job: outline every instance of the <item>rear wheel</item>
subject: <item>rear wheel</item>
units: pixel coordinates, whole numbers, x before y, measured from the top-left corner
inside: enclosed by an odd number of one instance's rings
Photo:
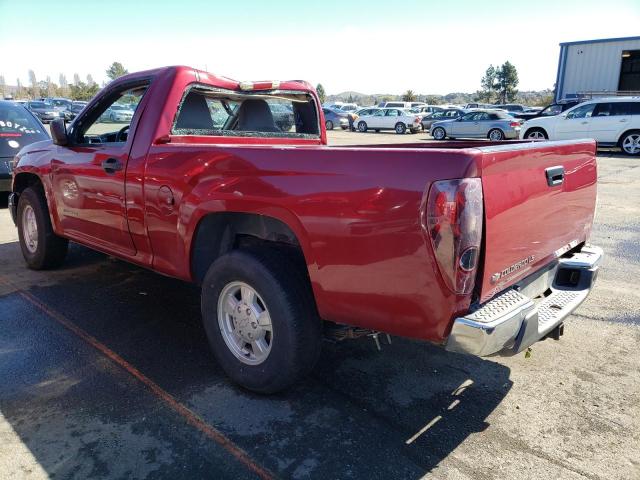
[[[527,139],[536,140],[543,140],[548,139],[548,135],[547,134],[543,129],[539,128],[532,128],[527,131],[525,135],[526,140]]]
[[[395,126],[395,132],[398,134],[404,134],[406,131],[406,126],[404,123],[398,122]]]
[[[333,130],[334,126],[332,121],[328,120],[325,124],[327,130]]]
[[[17,212],[17,220],[19,241],[23,256],[29,268],[38,270],[54,268],[62,264],[66,256],[68,248],[68,241],[56,235],[53,231],[45,196],[41,188],[29,187],[20,194]]]
[[[502,130],[498,129],[493,129],[489,131],[487,136],[490,140],[495,141],[500,141],[504,139],[504,134]]]
[[[437,140],[444,140],[446,137],[446,133],[443,127],[435,127],[437,128],[433,129],[432,134],[433,138]]]
[[[362,121],[361,120],[358,124],[358,131],[362,132],[366,132],[368,128],[366,122]]]
[[[625,154],[633,156],[637,156],[640,155],[640,131],[632,131],[624,134],[621,138],[620,142],[620,146]]]
[[[286,389],[310,371],[318,359],[321,343],[321,322],[316,312],[309,283],[302,265],[298,265],[289,254],[268,248],[234,251],[219,258],[210,267],[202,285],[202,313],[204,325],[214,355],[225,372],[233,381],[246,388],[261,393],[273,393]]]

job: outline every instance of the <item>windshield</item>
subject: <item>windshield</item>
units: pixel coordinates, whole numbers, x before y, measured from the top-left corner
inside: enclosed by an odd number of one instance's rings
[[[14,157],[23,146],[42,140],[49,139],[48,135],[44,132],[41,126],[24,107],[7,103],[0,103],[0,157]]]

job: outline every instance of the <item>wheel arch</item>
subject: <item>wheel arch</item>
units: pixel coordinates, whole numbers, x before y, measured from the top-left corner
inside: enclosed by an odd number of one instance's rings
[[[632,129],[628,129],[621,133],[618,139],[617,144],[620,148],[622,146],[622,142],[625,136],[632,133],[640,133],[640,129],[638,128],[630,128]]]
[[[304,262],[304,268],[307,275],[309,261],[298,237],[292,228],[282,220],[271,216],[255,213],[226,211],[207,213],[200,218],[195,228],[189,250],[191,276],[195,282],[201,283],[210,265],[218,258],[226,253],[244,246],[260,244],[288,250],[299,257],[300,267]]]
[[[525,140],[526,138],[531,131],[535,130],[539,130],[543,132],[546,136],[548,140],[549,136],[549,134],[547,130],[543,127],[539,126],[531,126],[533,127],[529,127],[525,132],[524,136]]]

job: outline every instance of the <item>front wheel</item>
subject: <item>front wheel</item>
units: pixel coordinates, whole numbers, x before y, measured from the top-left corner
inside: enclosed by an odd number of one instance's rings
[[[43,190],[30,187],[24,190],[20,195],[18,203],[17,216],[18,233],[21,250],[28,267],[35,270],[40,270],[54,268],[62,264],[66,256],[68,248],[68,241],[56,235],[53,230],[45,197]]]
[[[241,250],[234,251],[219,258],[210,267],[202,286],[202,313],[205,330],[214,354],[222,368],[232,380],[247,389],[261,393],[274,393],[285,389],[310,372],[319,357],[321,342],[321,322],[316,312],[312,294],[303,263],[291,259],[296,257],[275,249],[259,248],[245,251]]]
[[[499,129],[493,129],[488,132],[488,138],[493,141],[502,141],[505,137],[504,138],[504,133]]]
[[[526,139],[537,140],[544,140],[548,139],[548,136],[544,130],[540,128],[532,128],[526,132],[525,137]]]
[[[327,130],[333,130],[334,126],[332,121],[328,120],[325,124]]]
[[[406,126],[404,123],[398,122],[395,126],[395,132],[398,134],[404,134],[406,131]]]
[[[446,137],[446,133],[443,127],[435,127],[437,128],[433,129],[432,134],[433,138],[437,140],[444,140]]]
[[[635,156],[640,155],[640,131],[632,131],[624,134],[620,141],[620,145],[624,153],[628,155]]]
[[[358,131],[362,132],[362,133],[366,132],[368,128],[366,122],[362,121],[361,120],[358,124]]]

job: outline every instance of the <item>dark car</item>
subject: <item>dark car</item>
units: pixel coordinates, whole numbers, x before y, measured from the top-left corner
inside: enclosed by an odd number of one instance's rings
[[[87,104],[87,102],[72,102],[72,103],[65,112],[65,120],[72,120],[84,109]]]
[[[448,120],[454,120],[462,116],[466,111],[462,109],[444,109],[446,110],[437,111],[427,116],[423,117],[421,121],[422,127],[424,131],[429,131],[432,124],[437,121]]]
[[[324,114],[325,120],[325,126],[327,130],[332,130],[336,127],[340,126],[343,130],[348,128],[349,125],[348,120],[348,112],[332,109],[326,107],[322,109]]]
[[[52,103],[48,103],[44,101],[37,100],[35,101],[30,101],[26,104],[26,108],[36,115],[42,123],[49,123],[54,120],[58,118],[64,118],[64,114],[60,111],[56,109]]]
[[[22,106],[9,101],[0,101],[0,192],[7,192],[11,190],[11,175],[12,167],[11,163],[14,157],[23,146],[39,141],[49,139],[44,127],[34,114]]]
[[[281,131],[285,132],[289,132],[295,123],[293,111],[289,106],[285,104],[274,103],[269,105],[271,111],[276,125]]]
[[[576,100],[570,101],[555,103],[549,105],[540,111],[538,112],[532,112],[530,113],[526,112],[517,114],[516,117],[523,120],[530,120],[534,118],[552,116],[558,115],[563,112],[577,105],[582,102]]]

